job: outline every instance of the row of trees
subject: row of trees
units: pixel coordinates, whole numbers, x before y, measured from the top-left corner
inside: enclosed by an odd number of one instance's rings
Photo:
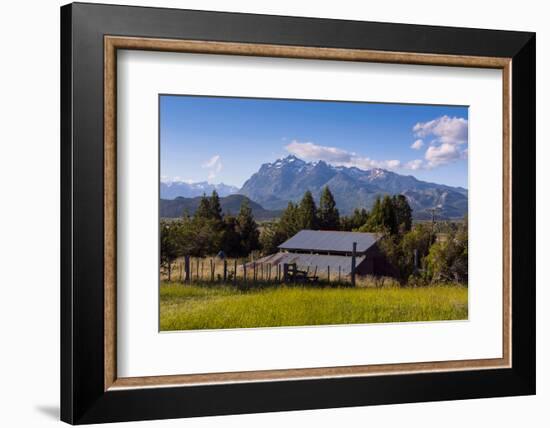
[[[351,216],[340,216],[332,193],[326,186],[322,191],[318,207],[311,192],[307,191],[298,203],[290,202],[278,220],[263,225],[261,234],[247,200],[244,201],[237,216],[223,215],[218,194],[214,190],[210,197],[203,196],[194,215],[184,215],[182,219],[161,222],[161,264],[168,270],[175,259],[182,256],[202,257],[215,255],[222,251],[227,257],[244,257],[259,249],[263,254],[275,253],[279,245],[303,229],[375,232],[384,234],[380,245],[388,260],[396,269],[402,281],[418,281],[422,282],[443,281],[467,282],[468,248],[467,218],[463,224],[450,223],[444,232],[437,234],[433,223],[417,224],[413,226],[411,209],[404,195],[386,196],[377,198],[370,212],[364,209],[356,209]]]
[[[370,213],[364,209],[356,209],[351,216],[340,216],[333,195],[328,186],[323,189],[321,194],[318,208],[310,191],[306,191],[301,201],[297,204],[290,202],[278,221],[266,226],[261,237],[262,250],[266,253],[274,253],[279,245],[302,229],[321,230],[329,230],[375,232],[394,234],[409,231],[412,226],[412,211],[405,196],[401,195],[378,197]]]
[[[215,189],[210,197],[203,196],[193,217],[185,213],[182,219],[161,221],[160,229],[161,247],[161,265],[167,270],[169,277],[172,262],[179,257],[186,256],[201,257],[219,254],[220,250],[227,257],[239,257],[246,256],[253,251],[261,249],[259,240],[260,234],[247,200],[241,204],[240,210],[237,216],[223,215],[219,197]]]
[[[320,198],[319,207],[317,207],[311,191],[306,191],[303,197],[299,203],[289,202],[287,207],[283,212],[279,220],[265,226],[260,239],[263,252],[269,254],[277,251],[277,246],[291,237],[301,230],[305,229],[316,230],[340,230],[340,216],[333,196],[329,188],[325,187],[322,192]]]
[[[353,231],[379,233],[384,235],[380,242],[381,248],[390,263],[395,267],[399,277],[403,282],[412,281],[421,283],[432,282],[467,282],[468,262],[468,230],[467,221],[448,223],[445,227],[437,226],[433,223],[418,223],[413,228],[412,209],[404,195],[385,196],[377,198],[370,212],[364,209],[356,209],[351,216],[340,216],[330,189],[324,187],[318,208],[310,191],[306,192],[298,205],[290,202],[279,220],[265,227],[259,240],[264,253],[274,253],[279,245],[302,229]]]

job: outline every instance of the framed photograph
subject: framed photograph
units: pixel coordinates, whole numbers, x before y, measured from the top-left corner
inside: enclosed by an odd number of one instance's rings
[[[61,154],[62,158],[61,419],[76,424],[535,394],[535,39],[533,33],[75,3],[61,8]]]

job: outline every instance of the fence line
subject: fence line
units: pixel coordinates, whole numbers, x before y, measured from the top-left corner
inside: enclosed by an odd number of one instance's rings
[[[221,260],[217,264],[215,257],[207,258],[193,258],[186,256],[172,263],[171,272],[171,279],[181,283],[204,282],[202,281],[230,284],[236,286],[240,283],[248,284],[277,283],[290,283],[300,282],[338,284],[349,283],[354,284],[355,280],[354,275],[343,270],[341,266],[334,266],[328,265],[324,267],[316,265],[307,265],[302,267],[295,264],[275,263],[269,263],[259,262],[255,260],[250,261],[234,258],[231,263],[227,259]],[[167,280],[166,273],[160,279]],[[205,262],[209,268],[205,269]]]

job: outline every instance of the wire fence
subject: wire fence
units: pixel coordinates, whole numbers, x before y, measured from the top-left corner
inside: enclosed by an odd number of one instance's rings
[[[170,267],[166,266],[161,271],[161,281],[167,281],[183,283],[206,283],[238,284],[287,283],[324,283],[333,284],[354,283],[354,272],[349,272],[350,269],[340,265],[336,266],[332,265],[322,266],[315,265],[301,266],[294,263],[268,263],[245,259],[220,259],[216,257],[208,258],[201,258],[183,257],[172,263]]]

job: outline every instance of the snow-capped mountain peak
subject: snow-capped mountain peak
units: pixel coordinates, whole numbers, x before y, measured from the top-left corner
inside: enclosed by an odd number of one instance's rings
[[[417,218],[422,218],[424,210],[436,205],[445,193],[442,216],[451,218],[462,217],[467,210],[467,190],[444,185],[421,181],[410,175],[402,175],[380,168],[365,170],[355,167],[335,166],[323,161],[305,162],[292,154],[284,158],[265,164],[245,182],[239,192],[269,209],[284,209],[290,201],[298,202],[307,190],[311,191],[317,200],[325,186],[329,187],[335,197],[338,208],[342,214],[348,214],[356,208],[370,208],[377,197],[387,194],[405,194]]]

